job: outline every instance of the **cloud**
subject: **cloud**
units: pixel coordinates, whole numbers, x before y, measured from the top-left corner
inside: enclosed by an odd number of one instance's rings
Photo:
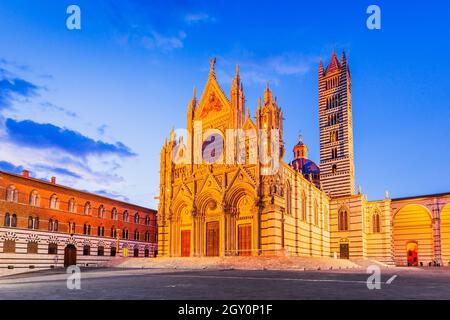
[[[83,135],[79,132],[60,127],[50,124],[42,124],[29,120],[19,121],[9,118],[5,122],[6,131],[8,140],[16,144],[24,146],[42,149],[43,148],[52,148],[64,151],[74,156],[85,157],[91,155],[103,155],[114,154],[119,156],[128,157],[137,155],[121,142],[117,142],[113,144],[104,142],[99,140],[98,141]]]
[[[52,173],[58,175],[60,175],[77,179],[82,179],[82,176],[66,168],[56,167],[52,167],[51,165],[43,164],[36,164],[34,165],[33,166],[33,170],[39,171],[43,171],[47,173]]]
[[[19,174],[24,170],[24,167],[22,166],[17,166],[9,162],[5,161],[0,161],[0,170],[12,173]]]
[[[114,192],[106,191],[108,190],[95,190],[97,191],[93,191],[92,193],[111,198],[119,200],[126,202],[129,202],[129,198],[127,197]]]
[[[215,18],[205,13],[193,13],[195,14],[190,13],[192,14],[187,14],[185,17],[185,22],[189,24],[194,24],[202,22],[204,23],[211,22],[215,22],[216,20]]]
[[[38,94],[39,87],[36,85],[30,82],[20,78],[8,78],[4,77],[0,81],[0,110],[5,109],[11,107],[13,101],[15,101],[19,98],[28,98],[39,95]]]
[[[74,112],[66,109],[62,107],[56,105],[47,101],[45,102],[40,103],[40,105],[44,110],[45,111],[57,111],[63,113],[67,116],[72,118],[76,118],[77,116],[78,115]]]
[[[106,125],[102,125],[97,128],[97,132],[101,135],[104,135],[106,131],[106,129],[109,127]]]
[[[151,34],[143,37],[142,40],[143,45],[148,49],[159,49],[165,52],[171,51],[175,49],[179,49],[184,47],[183,41],[186,37],[186,33],[182,31],[179,32],[177,36],[165,36],[154,31],[152,31]]]
[[[241,77],[245,83],[260,85],[268,83],[278,85],[281,81],[283,77],[294,76],[300,76],[306,74],[318,64],[320,57],[291,53],[281,53],[277,55],[264,57],[257,57],[248,52],[241,52],[238,57],[231,59],[227,57],[220,58],[217,69],[217,74],[220,80],[228,81],[234,74],[229,73],[229,70],[234,70],[236,61],[238,61],[240,66],[240,71]]]

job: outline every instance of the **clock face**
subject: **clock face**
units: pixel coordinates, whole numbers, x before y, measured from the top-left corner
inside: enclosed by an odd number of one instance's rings
[[[202,156],[204,161],[209,164],[215,163],[217,161],[222,159],[223,150],[224,144],[223,137],[218,133],[212,133],[205,139],[202,145]]]

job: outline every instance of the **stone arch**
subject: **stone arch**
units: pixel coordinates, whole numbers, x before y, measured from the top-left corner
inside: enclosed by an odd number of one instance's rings
[[[243,255],[251,255],[255,253],[255,249],[257,248],[256,227],[255,221],[257,209],[257,204],[255,203],[256,193],[252,185],[246,182],[239,182],[231,187],[224,196],[224,201],[230,214],[226,215],[225,219],[227,234],[227,251],[232,254]]]
[[[394,260],[397,265],[408,265],[407,252],[408,243],[417,243],[418,257],[418,263],[422,262],[425,265],[432,261],[434,256],[433,245],[432,215],[429,210],[425,206],[417,204],[407,204],[398,210],[393,217]]]
[[[200,214],[203,218],[207,212],[216,211],[223,211],[222,199],[221,195],[219,191],[215,189],[208,189],[197,196],[195,203],[198,214]]]
[[[224,197],[224,202],[228,208],[232,210],[232,213],[235,213],[239,215],[239,206],[243,204],[242,202],[245,198],[252,201],[251,205],[254,206],[254,200],[256,196],[256,193],[254,189],[250,184],[246,183],[239,183],[230,188],[227,192]]]
[[[441,246],[441,253],[442,261],[443,265],[450,265],[450,203],[447,203],[442,209],[440,215],[440,224]]]

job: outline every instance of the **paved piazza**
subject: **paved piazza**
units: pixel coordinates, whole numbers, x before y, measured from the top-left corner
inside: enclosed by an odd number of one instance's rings
[[[328,271],[286,271],[242,270],[185,270],[137,269],[84,269],[81,274],[81,290],[67,290],[67,275],[62,270],[41,271],[18,275],[8,276],[0,278],[0,299],[200,299],[241,300],[256,299],[406,299],[450,299],[450,270],[433,268],[425,270],[417,269],[394,268],[382,271],[380,290],[368,290],[366,283],[368,276],[364,270]],[[397,275],[389,285],[385,283],[395,275]]]

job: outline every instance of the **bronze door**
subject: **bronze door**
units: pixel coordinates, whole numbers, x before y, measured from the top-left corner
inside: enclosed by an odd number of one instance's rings
[[[77,251],[75,246],[71,244],[67,245],[64,251],[64,267],[67,268],[67,267],[72,265],[76,265],[77,255]]]
[[[186,231],[181,231],[181,256],[184,257],[189,257],[190,255],[190,242],[191,238],[190,234],[190,230],[184,230]]]
[[[207,223],[206,227],[207,231],[206,236],[206,255],[209,256],[219,256],[219,222],[215,221],[217,222],[211,222]]]
[[[247,256],[251,255],[251,240],[252,236],[251,231],[251,226],[250,224],[246,224],[244,225],[240,225],[238,228],[238,255],[243,256]]]

